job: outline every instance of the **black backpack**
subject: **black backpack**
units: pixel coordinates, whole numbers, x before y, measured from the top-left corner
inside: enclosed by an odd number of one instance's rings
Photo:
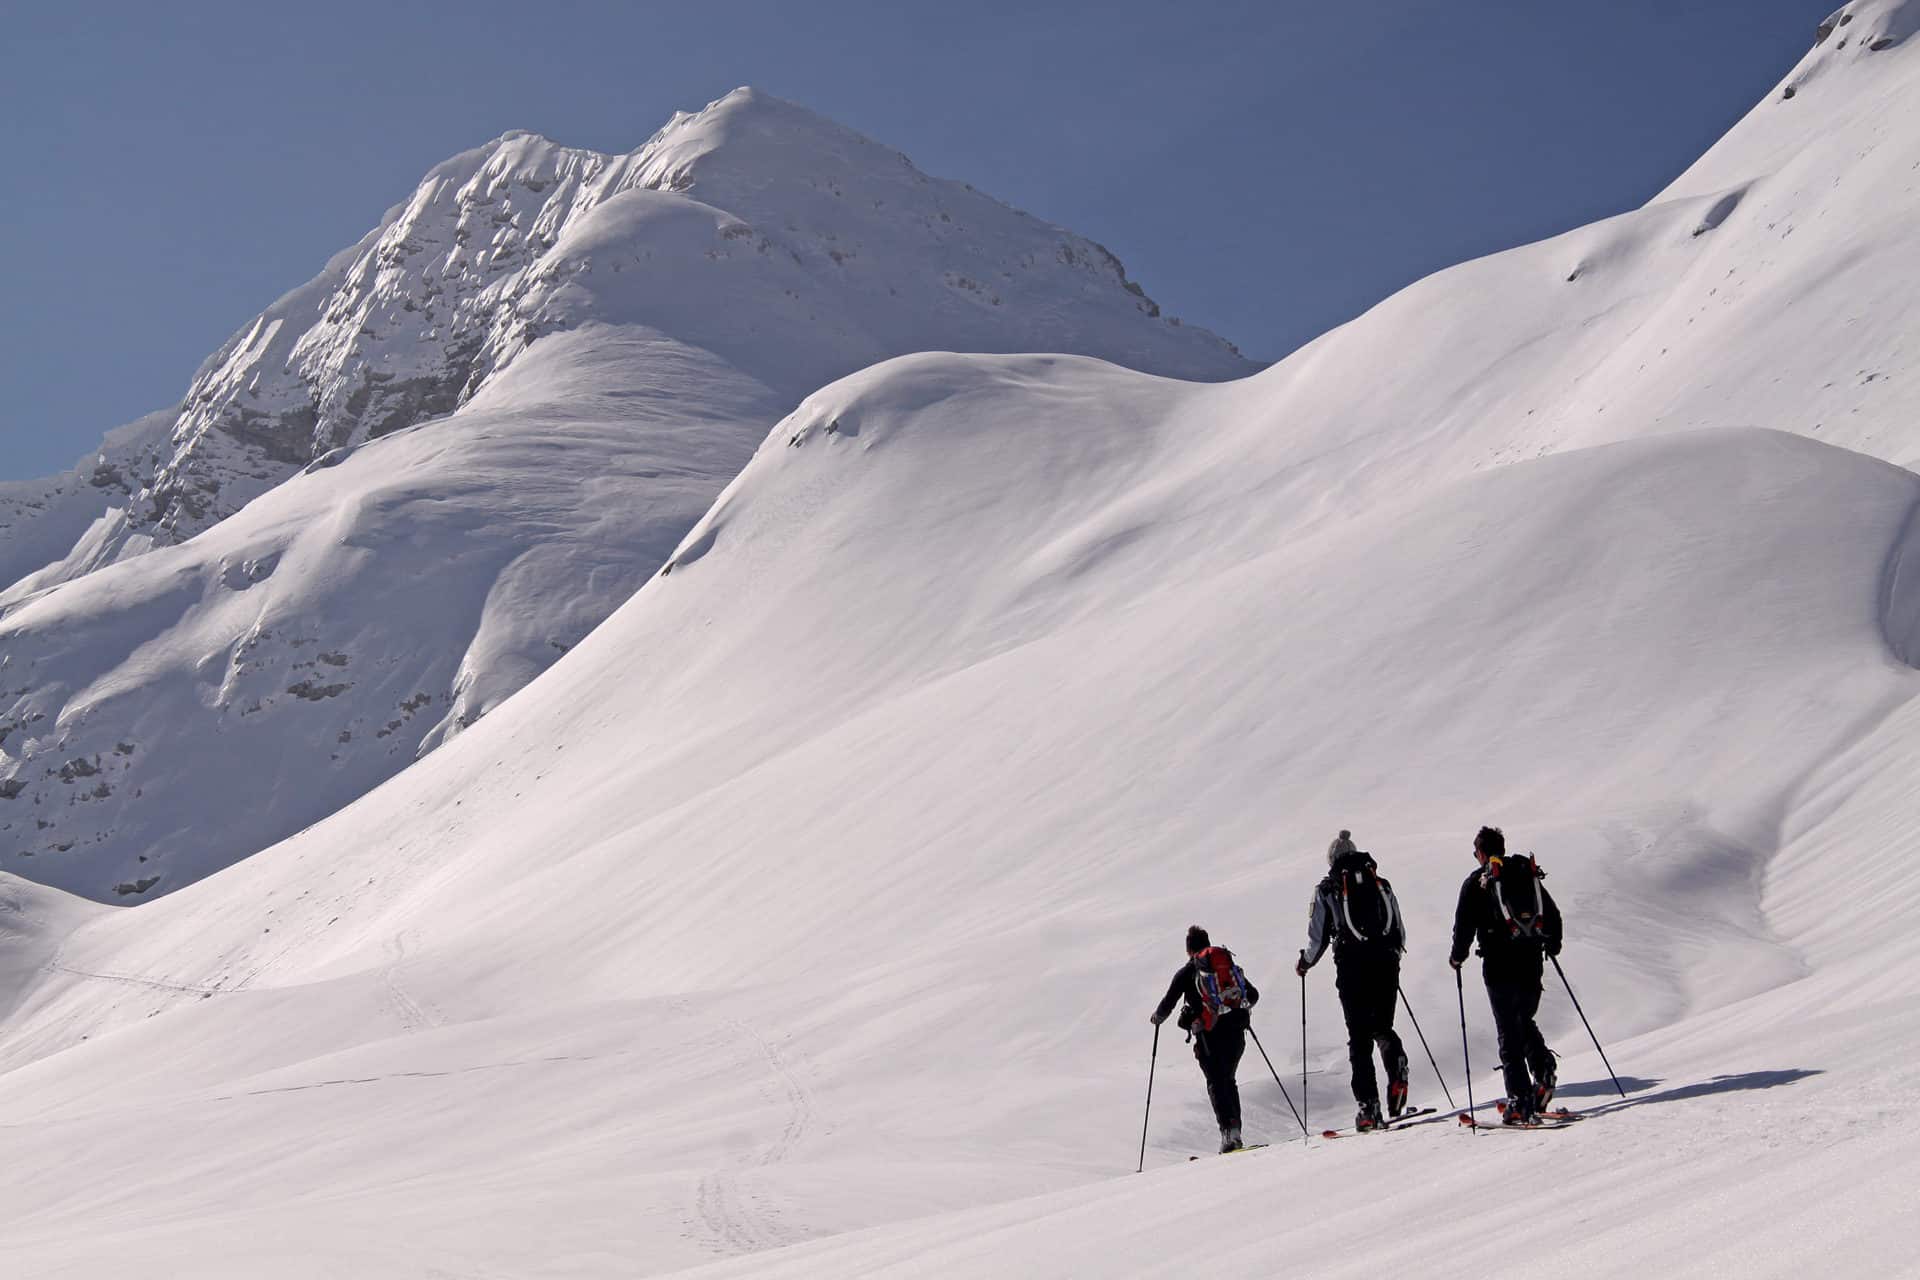
[[[1544,900],[1540,885],[1545,873],[1539,870],[1535,857],[1530,853],[1526,855],[1490,859],[1483,880],[1491,895],[1511,940],[1543,943],[1547,941]]]
[[[1396,930],[1397,916],[1389,884],[1378,876],[1377,869],[1370,856],[1363,854],[1341,858],[1331,870],[1328,877],[1332,890],[1341,939],[1352,942],[1388,942]]]

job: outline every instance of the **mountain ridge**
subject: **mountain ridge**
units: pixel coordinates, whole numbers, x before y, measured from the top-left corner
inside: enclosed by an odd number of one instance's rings
[[[443,162],[375,230],[239,332],[202,366],[165,450],[124,460],[110,473],[125,502],[92,521],[58,557],[1,592],[0,865],[111,902],[165,893],[320,818],[470,726],[566,652],[648,577],[784,413],[819,384],[905,350],[1063,348],[1184,377],[1228,378],[1253,370],[1217,337],[1167,320],[1106,250],[965,187],[919,173],[898,153],[778,98],[739,90],[698,113],[680,115],[634,153],[612,158],[517,132]],[[226,812],[217,832],[202,831],[197,812]]]

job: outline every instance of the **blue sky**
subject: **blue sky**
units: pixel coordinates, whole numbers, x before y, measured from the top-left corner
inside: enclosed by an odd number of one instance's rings
[[[1217,330],[1260,358],[1275,358],[1429,271],[1642,204],[1745,112],[1810,46],[1815,25],[1838,0],[1402,0],[1043,3],[622,3],[405,0],[164,4],[69,2],[0,10],[0,280],[0,478],[66,468],[112,427],[179,397],[200,361],[256,312],[358,238],[439,159],[518,127],[570,144],[623,152],[641,143],[669,116],[749,83],[812,107],[907,153],[919,165],[1106,243],[1168,311]]]

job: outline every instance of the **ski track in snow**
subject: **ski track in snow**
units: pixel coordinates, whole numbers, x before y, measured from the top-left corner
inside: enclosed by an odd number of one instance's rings
[[[783,1221],[779,1209],[770,1205],[765,1195],[743,1189],[741,1175],[786,1161],[804,1138],[814,1118],[814,1101],[777,1049],[744,1022],[719,1014],[715,1020],[732,1036],[751,1045],[770,1072],[771,1091],[779,1096],[788,1111],[785,1125],[773,1141],[702,1175],[696,1188],[694,1211],[702,1246],[727,1254],[753,1253],[782,1247],[807,1238],[808,1233]],[[687,1017],[699,1016],[691,1002],[682,998],[672,1003],[676,1011]]]
[[[173,982],[117,972],[84,969],[66,964],[63,959],[69,939],[63,938],[52,955],[42,966],[43,972],[60,973],[79,978],[172,993],[196,995],[204,997],[225,994],[226,990],[218,985],[208,986]]]
[[[406,930],[393,935],[384,946],[391,959],[381,972],[381,980],[391,1006],[405,1031],[412,1032],[435,1029],[445,1024],[445,1017],[410,995],[399,982],[398,971],[407,958]]]

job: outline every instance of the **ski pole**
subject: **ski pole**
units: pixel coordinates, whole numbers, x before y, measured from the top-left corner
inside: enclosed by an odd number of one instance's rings
[[[1398,990],[1401,1000],[1429,1058],[1431,1064],[1448,1100],[1450,1108],[1454,1108],[1455,1104],[1441,1074],[1433,1055],[1402,988]]]
[[[1144,1154],[1147,1136],[1148,1121],[1150,1117],[1151,1097],[1155,1067],[1157,1063],[1157,1047],[1159,1031],[1159,1023],[1154,1023],[1153,1044],[1146,1099],[1146,1111],[1143,1117],[1143,1125],[1139,1164],[1136,1173],[1144,1170]]]
[[[1605,1065],[1614,1084],[1622,1099],[1626,1098],[1625,1092],[1606,1057],[1605,1053],[1591,1027],[1555,955],[1548,957],[1559,975],[1578,1013]]]
[[[1471,1091],[1471,1071],[1464,1006],[1464,989],[1460,969],[1455,966],[1457,994],[1458,992],[1463,1049],[1463,1059],[1466,1076],[1466,1088],[1469,1104],[1466,1114],[1468,1125],[1476,1125],[1473,1114],[1475,1108]]]
[[[1248,1033],[1253,1039],[1263,1059],[1267,1065],[1296,1119],[1301,1125],[1303,1132],[1303,1139],[1307,1131],[1305,1122],[1300,1113],[1294,1106],[1292,1101],[1264,1049],[1257,1035],[1249,1024]]]
[[[1307,991],[1305,974],[1300,974],[1301,990],[1302,1059],[1302,1097],[1301,1104],[1303,1117],[1308,1104],[1307,1027],[1307,1011],[1306,1007]],[[1305,1128],[1305,1123],[1303,1118],[1303,1132]],[[1307,1141],[1303,1133],[1303,1142]]]

